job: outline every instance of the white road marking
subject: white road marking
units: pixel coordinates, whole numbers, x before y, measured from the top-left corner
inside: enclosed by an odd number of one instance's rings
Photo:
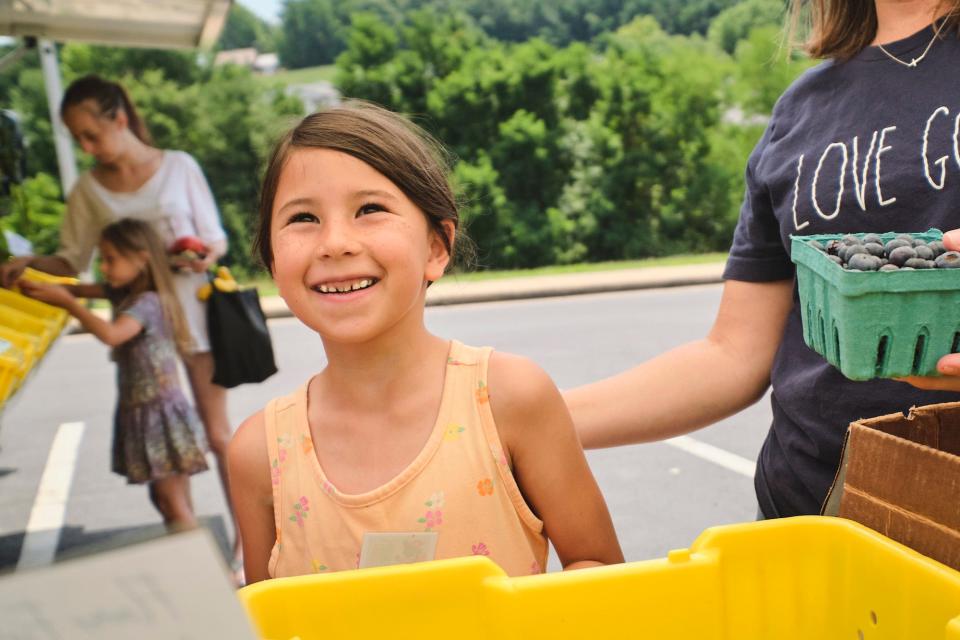
[[[83,436],[84,422],[71,422],[61,424],[54,438],[40,482],[26,529],[18,563],[17,569],[45,566],[53,562],[59,542],[74,473],[79,447]]]
[[[725,450],[687,436],[680,436],[663,441],[664,443],[697,457],[710,462],[734,472],[752,478],[755,474],[755,462]]]

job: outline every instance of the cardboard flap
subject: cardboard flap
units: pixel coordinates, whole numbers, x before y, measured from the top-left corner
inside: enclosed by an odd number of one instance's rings
[[[841,453],[841,460],[833,482],[829,490],[822,506],[820,515],[827,516],[838,516],[841,502],[843,496],[846,479],[846,472],[848,464],[848,457],[849,429],[844,437]]]
[[[852,451],[846,472],[845,485],[889,503],[918,514],[943,525],[960,530],[960,457],[865,426],[859,422],[850,425],[848,447]]]
[[[921,445],[960,456],[960,401],[912,408],[906,417],[898,413],[858,421],[857,423]]]
[[[908,416],[898,413],[852,422],[846,434],[840,468],[823,509],[824,514],[846,517],[866,525],[887,536],[960,570],[960,402],[912,408]]]

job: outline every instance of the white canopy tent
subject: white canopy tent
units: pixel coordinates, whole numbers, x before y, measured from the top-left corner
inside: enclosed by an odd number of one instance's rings
[[[214,44],[224,25],[232,0],[0,0],[0,35],[35,38],[38,42],[64,194],[68,192],[76,178],[76,164],[70,138],[59,119],[58,108],[62,95],[62,84],[57,61],[55,42],[76,41],[117,46],[161,48],[208,48]]]

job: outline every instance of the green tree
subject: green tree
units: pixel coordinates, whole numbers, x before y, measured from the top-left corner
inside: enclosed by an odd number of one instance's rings
[[[346,47],[347,27],[353,6],[350,0],[286,0],[282,12],[282,38],[279,44],[278,51],[281,62],[286,68],[299,68],[332,63],[335,59]]]
[[[276,50],[278,33],[276,29],[240,3],[232,3],[226,22],[217,43],[217,48],[223,50],[253,47],[262,52],[271,52]]]
[[[0,218],[0,230],[10,230],[32,241],[34,253],[47,254],[53,253],[58,248],[59,226],[64,210],[64,205],[60,197],[60,187],[55,177],[45,173],[40,173],[13,187],[11,195],[12,208],[10,214]]]
[[[734,57],[736,65],[734,74],[733,95],[732,101],[738,104],[748,114],[769,114],[780,95],[803,71],[813,65],[816,61],[785,51],[781,46],[779,28],[774,26],[753,28],[746,39],[739,41]]]
[[[710,24],[708,31],[708,39],[729,54],[733,54],[739,41],[747,38],[752,30],[758,27],[778,26],[783,23],[785,11],[785,3],[781,0],[742,0],[717,15]]]

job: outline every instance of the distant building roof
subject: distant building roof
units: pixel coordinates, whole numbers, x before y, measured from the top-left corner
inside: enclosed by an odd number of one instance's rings
[[[249,67],[253,66],[257,59],[258,53],[255,48],[251,47],[220,51],[216,55],[214,61],[214,65],[218,66],[224,64],[235,64]]]
[[[256,56],[253,66],[254,70],[266,73],[273,73],[279,68],[280,64],[278,54],[274,53],[264,53]]]

